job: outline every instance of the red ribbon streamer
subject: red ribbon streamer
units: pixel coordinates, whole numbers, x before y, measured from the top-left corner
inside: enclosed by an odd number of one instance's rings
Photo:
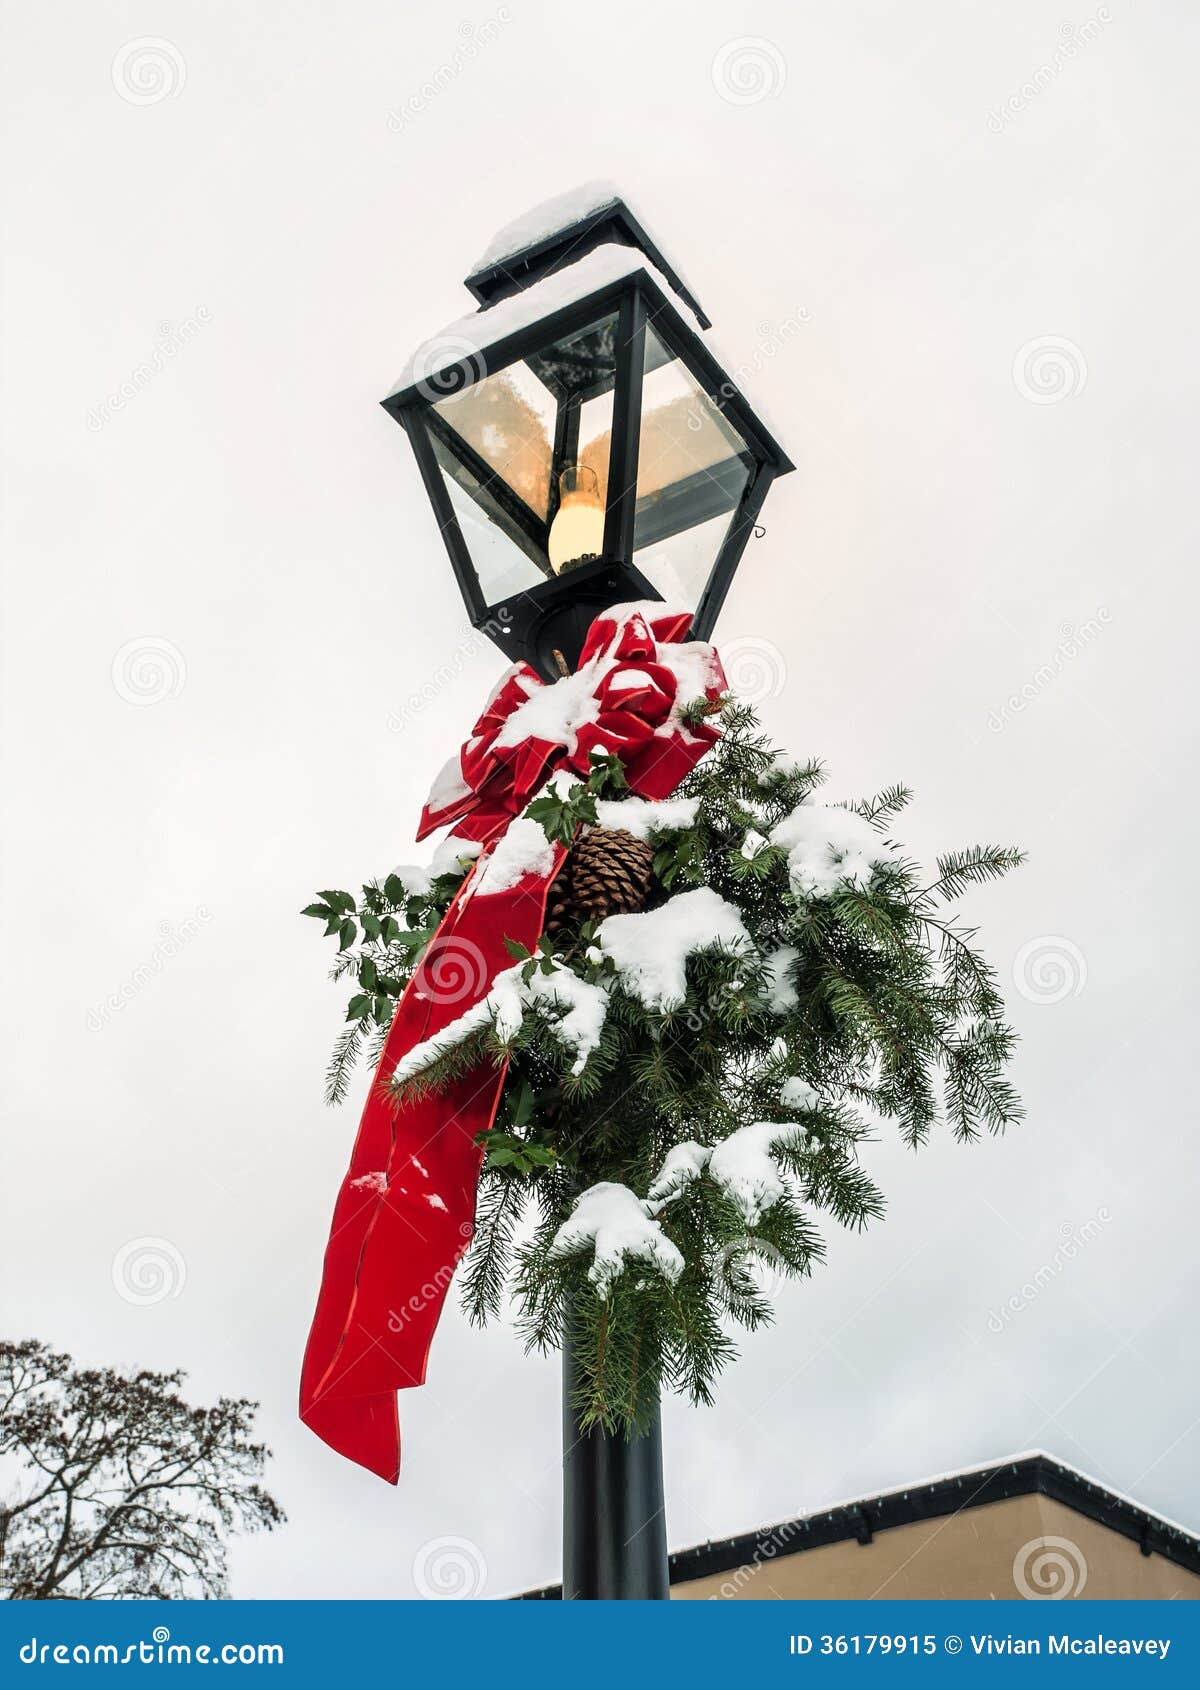
[[[719,662],[709,646],[681,644],[690,619],[686,613],[616,607],[594,621],[575,675],[556,685],[574,690],[551,701],[566,704],[557,723],[537,715],[528,733],[518,714],[539,697],[542,680],[524,663],[507,673],[460,753],[453,790],[429,799],[417,838],[453,821],[456,836],[485,843],[484,853],[454,899],[397,1007],[334,1211],[321,1286],[303,1365],[300,1418],[332,1448],[394,1484],[398,1479],[401,1446],[396,1391],[424,1383],[429,1350],[451,1278],[473,1235],[476,1190],[484,1153],[475,1137],[494,1123],[506,1070],[486,1064],[460,1078],[444,1093],[398,1104],[386,1089],[399,1059],[462,1015],[486,995],[496,975],[513,964],[505,938],[534,949],[542,931],[548,894],[567,852],[557,845],[549,872],[530,871],[504,892],[481,891],[481,873],[491,847],[559,765],[586,775],[593,749],[620,756],[632,792],[647,799],[668,797],[719,736],[708,722],[685,728],[673,712],[700,690],[714,703],[726,689]],[[679,696],[682,674],[702,676],[701,687]],[[567,730],[557,741],[533,730],[550,725]]]

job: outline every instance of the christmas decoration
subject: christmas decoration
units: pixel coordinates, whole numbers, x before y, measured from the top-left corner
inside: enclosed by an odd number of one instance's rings
[[[358,984],[329,1077],[329,1094],[339,1098],[369,1022],[386,1029],[375,1078],[336,1206],[301,1381],[301,1418],[330,1445],[394,1483],[400,1466],[396,1390],[422,1383],[432,1338],[455,1265],[471,1240],[482,1139],[495,1122],[505,1064],[485,1062],[432,1097],[397,1098],[393,1088],[411,1069],[413,1049],[426,1049],[466,1019],[519,1021],[525,1008],[548,997],[541,981],[513,983],[509,966],[514,948],[527,956],[540,942],[549,890],[579,824],[573,807],[555,794],[529,803],[559,765],[586,776],[583,791],[626,787],[649,798],[668,794],[718,737],[701,715],[685,715],[683,705],[698,698],[706,708],[720,698],[725,681],[711,646],[680,642],[690,615],[657,604],[625,606],[596,618],[575,674],[547,687],[533,669],[519,663],[505,677],[452,767],[438,781],[422,816],[419,836],[453,821],[456,835],[427,872],[400,870],[363,890],[362,901],[332,890],[308,908],[339,940],[338,977],[353,966]],[[463,880],[463,856],[482,846],[479,861]],[[565,976],[551,995],[558,1004],[571,987]]]
[[[664,1387],[705,1403],[735,1350],[731,1327],[757,1328],[772,1316],[768,1279],[806,1276],[823,1255],[818,1215],[856,1229],[882,1213],[883,1199],[863,1164],[863,1145],[888,1121],[915,1147],[942,1121],[962,1140],[1001,1129],[1021,1112],[1004,1070],[1013,1045],[993,974],[948,906],[972,885],[1000,876],[1022,859],[1012,847],[973,846],[922,870],[891,836],[910,793],[898,786],[867,802],[820,803],[821,767],[784,758],[760,733],[752,711],[728,696],[712,649],[683,639],[689,619],[655,604],[615,607],[596,620],[575,673],[547,686],[523,665],[509,672],[426,807],[421,832],[452,823],[454,832],[426,870],[400,869],[354,896],[331,890],[307,910],[339,944],[334,973],[356,986],[328,1080],[331,1097],[343,1097],[353,1060],[366,1052],[379,1064],[335,1215],[302,1387],[302,1416],[332,1446],[394,1481],[400,1457],[394,1391],[420,1382],[447,1285],[469,1244],[461,1285],[471,1319],[487,1321],[511,1298],[528,1344],[557,1349],[571,1320],[579,1424],[632,1433],[648,1425]]]

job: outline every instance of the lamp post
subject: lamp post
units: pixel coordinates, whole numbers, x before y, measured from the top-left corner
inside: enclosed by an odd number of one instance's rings
[[[692,612],[692,637],[708,638],[772,479],[794,467],[701,337],[710,322],[622,198],[587,190],[547,219],[532,215],[501,235],[465,283],[480,307],[419,347],[384,406],[406,429],[472,624],[488,633],[512,661],[524,659],[549,680],[575,665],[593,617],[617,602],[663,600]],[[569,1320],[564,1347],[564,1598],[663,1598],[669,1595],[659,1422],[635,1439],[580,1428],[574,1401],[577,1352]]]

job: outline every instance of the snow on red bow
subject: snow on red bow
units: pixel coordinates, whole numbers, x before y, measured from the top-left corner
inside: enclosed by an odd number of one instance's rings
[[[508,939],[534,949],[541,934],[550,888],[567,852],[544,838],[533,853],[513,828],[508,862],[502,847],[508,826],[558,766],[586,775],[593,751],[620,756],[631,792],[648,800],[668,797],[719,736],[711,723],[687,724],[684,709],[703,696],[714,703],[727,688],[719,660],[710,645],[683,642],[691,615],[651,604],[617,606],[594,620],[576,673],[548,686],[524,663],[510,670],[424,808],[418,837],[453,822],[457,836],[488,844],[460,889],[398,1004],[335,1208],[301,1384],[300,1416],[329,1446],[394,1483],[400,1468],[400,1439],[396,1392],[424,1382],[429,1350],[452,1274],[473,1235],[476,1187],[484,1153],[477,1138],[493,1125],[505,1074],[489,1064],[456,1080],[442,1093],[397,1102],[386,1090],[399,1061],[487,995],[497,974],[511,966]]]
[[[727,688],[714,648],[698,642],[680,643],[691,614],[650,604],[617,606],[594,620],[576,672],[548,686],[527,663],[515,664],[505,675],[457,757],[450,760],[435,784],[422,813],[417,839],[453,822],[458,836],[483,841],[521,811],[556,767],[565,766],[586,777],[593,751],[620,756],[632,789],[650,799],[667,797],[718,735],[710,724],[686,725],[681,712],[701,696],[715,702]]]

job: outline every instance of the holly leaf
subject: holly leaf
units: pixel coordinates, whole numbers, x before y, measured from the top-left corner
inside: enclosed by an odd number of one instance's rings
[[[350,999],[347,1010],[346,1018],[347,1022],[361,1020],[366,1016],[371,1006],[371,997],[365,994],[357,994]]]
[[[301,911],[301,915],[322,919],[327,921],[332,917],[332,912],[328,905],[323,903],[314,903],[307,906]]]
[[[504,945],[509,954],[516,961],[526,961],[530,959],[532,954],[528,948],[520,941],[505,936],[503,940]]]
[[[376,963],[370,958],[366,957],[361,961],[358,972],[358,979],[368,993],[374,993],[378,979],[378,971]]]
[[[398,906],[403,902],[406,895],[404,885],[398,875],[391,873],[386,878],[384,884],[384,893],[391,904]]]
[[[344,951],[354,944],[358,935],[358,929],[356,923],[350,918],[343,921],[339,930],[339,950]]]

